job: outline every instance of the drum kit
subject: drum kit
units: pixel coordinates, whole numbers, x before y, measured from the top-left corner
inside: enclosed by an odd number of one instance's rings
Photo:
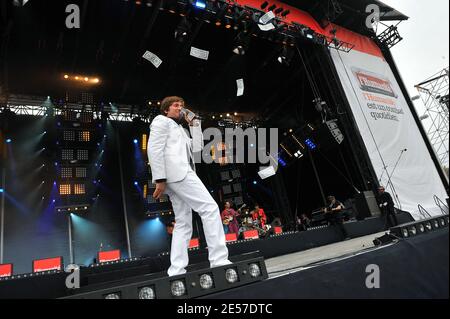
[[[240,216],[239,215],[240,223],[239,234],[249,230],[257,230],[259,235],[262,236],[266,234],[270,227],[270,225],[267,225],[263,228],[261,228],[260,220],[259,219],[253,220],[252,215],[252,213],[247,209],[242,212]]]

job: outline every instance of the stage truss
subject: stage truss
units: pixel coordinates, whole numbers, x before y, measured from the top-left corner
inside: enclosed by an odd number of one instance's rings
[[[425,81],[415,86],[419,92],[425,107],[425,114],[421,118],[427,131],[428,138],[433,146],[441,165],[448,167],[449,165],[449,68],[447,67]]]

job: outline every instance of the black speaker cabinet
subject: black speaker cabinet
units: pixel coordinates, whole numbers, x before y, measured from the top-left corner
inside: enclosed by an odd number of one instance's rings
[[[358,220],[362,220],[368,217],[378,217],[382,214],[378,206],[375,195],[373,191],[366,191],[361,193],[360,193],[355,196],[354,208],[356,211],[356,217]]]

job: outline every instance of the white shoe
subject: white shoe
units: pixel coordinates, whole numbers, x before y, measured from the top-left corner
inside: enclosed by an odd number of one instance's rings
[[[221,267],[222,266],[231,265],[232,263],[232,262],[228,260],[224,260],[226,261],[222,261],[217,263],[212,264],[211,262],[211,268]]]

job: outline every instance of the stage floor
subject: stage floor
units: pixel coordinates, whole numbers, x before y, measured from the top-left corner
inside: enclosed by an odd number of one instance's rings
[[[380,232],[365,236],[310,249],[299,252],[266,259],[266,265],[269,276],[269,278],[273,278],[307,269],[331,260],[345,258],[356,254],[361,253],[370,248],[374,248],[373,239],[383,236],[386,232]],[[382,247],[390,246],[388,244]]]

